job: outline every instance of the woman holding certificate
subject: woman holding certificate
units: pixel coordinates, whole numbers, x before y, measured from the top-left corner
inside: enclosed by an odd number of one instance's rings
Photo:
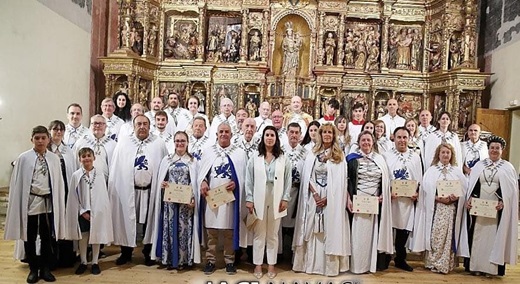
[[[195,263],[200,263],[200,249],[197,231],[198,225],[198,217],[195,199],[198,195],[192,185],[196,179],[195,173],[196,161],[187,151],[188,137],[185,132],[179,131],[174,135],[175,151],[162,159],[157,177],[160,182],[155,183],[160,187],[155,198],[155,217],[155,230],[153,234],[152,259],[156,259],[161,262],[162,266],[170,270],[176,269],[180,270],[191,267]]]
[[[425,260],[425,266],[433,272],[446,274],[455,268],[456,264],[455,253],[459,247],[459,241],[461,222],[464,205],[464,196],[467,187],[466,179],[461,170],[457,165],[453,146],[445,143],[438,146],[435,152],[433,163],[424,174],[419,193],[411,250],[417,252],[426,251]]]
[[[293,270],[314,274],[319,274],[329,276],[335,276],[349,269],[350,241],[350,231],[348,219],[345,208],[347,200],[347,170],[343,152],[338,143],[338,136],[336,127],[331,124],[323,124],[319,130],[316,144],[305,160],[301,181],[293,246],[295,252]]]
[[[359,149],[347,156],[348,167],[348,192],[352,198],[348,203],[348,210],[353,214],[351,223],[352,241],[351,272],[357,274],[369,272],[374,273],[378,270],[385,270],[388,266],[391,256],[394,251],[392,233],[390,181],[387,165],[383,157],[374,150],[375,142],[374,136],[369,131],[363,131],[358,137]]]
[[[278,234],[281,218],[287,215],[287,205],[290,198],[289,194],[292,184],[292,168],[290,160],[286,158],[281,149],[280,140],[275,127],[271,126],[265,126],[262,137],[258,147],[258,155],[253,155],[247,165],[245,191],[246,189],[246,206],[250,213],[257,217],[253,229],[253,262],[256,266],[254,270],[254,276],[259,279],[263,276],[262,267],[265,249],[267,251],[268,271],[267,275],[271,279],[276,276],[275,265],[277,261],[278,245]]]
[[[506,143],[503,138],[494,135],[488,139],[488,150],[489,158],[479,161],[472,169],[469,179],[469,189],[467,193],[466,212],[461,233],[461,255],[470,258],[465,261],[466,270],[476,275],[484,274],[489,275],[505,275],[505,263],[516,264],[517,258],[518,188],[517,174],[511,163],[500,158]],[[477,207],[477,203],[483,205]],[[478,209],[487,209],[486,211]]]

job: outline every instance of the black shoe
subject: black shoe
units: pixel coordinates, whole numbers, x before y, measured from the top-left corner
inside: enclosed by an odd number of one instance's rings
[[[148,266],[152,266],[156,264],[156,262],[149,257],[145,257],[145,265]]]
[[[406,261],[398,261],[400,262],[395,262],[395,267],[398,268],[403,269],[401,270],[409,271],[409,272],[413,271],[413,268],[406,263]]]
[[[227,264],[226,265],[226,273],[229,275],[233,275],[237,273],[237,270],[234,264],[233,263],[229,263]]]
[[[116,259],[116,265],[123,265],[131,261],[131,257],[127,257],[122,255],[120,257]]]
[[[101,273],[101,272],[100,268],[98,264],[92,264],[91,271],[91,272],[93,275],[97,275]]]
[[[28,276],[26,281],[28,282],[26,283],[37,283],[39,280],[38,271],[36,270],[31,270]]]
[[[175,269],[176,268],[171,265],[168,265],[166,269],[167,270],[169,270],[170,271]]]
[[[87,269],[87,265],[85,264],[80,264],[76,270],[75,273],[76,275],[80,275],[84,273]]]
[[[106,253],[105,253],[102,251],[99,252],[99,258],[98,256],[99,259],[106,258],[107,257]]]
[[[212,274],[215,270],[215,264],[210,262],[208,262],[205,267],[204,270],[204,274],[208,275]]]
[[[47,282],[52,282],[56,281],[56,279],[53,274],[51,274],[50,270],[48,268],[44,268],[40,270],[40,276],[39,274],[40,279],[42,279]]]

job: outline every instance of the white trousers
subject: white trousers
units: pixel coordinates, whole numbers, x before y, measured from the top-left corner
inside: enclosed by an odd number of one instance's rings
[[[267,252],[267,261],[269,265],[275,265],[277,261],[279,230],[281,218],[274,219],[273,209],[278,210],[279,204],[273,205],[273,184],[268,182],[266,190],[266,196],[264,206],[264,215],[262,220],[257,220],[253,232],[253,263],[256,265],[263,265],[264,250]]]

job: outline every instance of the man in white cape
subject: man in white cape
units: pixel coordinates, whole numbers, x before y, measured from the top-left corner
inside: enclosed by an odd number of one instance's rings
[[[218,139],[216,144],[205,149],[204,154],[199,163],[198,179],[196,184],[200,186],[201,202],[200,207],[201,211],[199,215],[206,230],[208,236],[206,256],[207,262],[204,270],[205,274],[211,274],[215,271],[216,253],[216,245],[218,241],[219,231],[224,235],[224,255],[226,266],[226,272],[229,274],[236,274],[236,268],[234,265],[234,251],[247,246],[247,230],[245,224],[242,220],[247,215],[247,209],[245,206],[245,193],[244,188],[246,164],[247,161],[245,152],[237,146],[231,144],[232,131],[230,125],[224,122],[218,128]],[[223,205],[216,208],[210,208],[205,198],[212,189],[225,185],[228,191],[232,190],[236,200]]]
[[[390,177],[390,183],[394,180],[409,180],[416,181],[418,185],[422,180],[422,163],[419,155],[411,149],[407,148],[410,135],[409,131],[404,127],[398,127],[394,132],[394,141],[395,147],[383,154],[387,163]],[[392,226],[395,230],[395,247],[396,255],[394,259],[394,263],[396,267],[407,271],[413,271],[413,268],[406,263],[406,244],[410,233],[413,233],[413,229],[415,213],[415,204],[418,194],[418,188],[417,187],[415,193],[412,197],[402,196],[398,196],[392,192]]]
[[[168,154],[164,141],[150,133],[150,122],[147,117],[140,115],[134,118],[135,133],[131,138],[120,141],[114,151],[113,161],[110,171],[108,187],[112,212],[113,222],[114,244],[121,246],[121,256],[116,260],[116,264],[121,265],[131,261],[133,249],[136,245],[137,223],[142,224],[145,230],[143,241],[144,246],[143,253],[145,257],[145,264],[149,266],[154,264],[150,257],[152,234],[154,227],[154,202],[150,202],[150,196],[155,196],[156,184],[160,161]]]
[[[77,141],[73,149],[77,161],[79,149],[86,147],[92,148],[95,154],[94,167],[105,175],[105,180],[108,180],[110,166],[112,162],[112,156],[117,143],[112,139],[105,135],[106,127],[106,121],[104,117],[98,114],[91,117],[90,132]]]

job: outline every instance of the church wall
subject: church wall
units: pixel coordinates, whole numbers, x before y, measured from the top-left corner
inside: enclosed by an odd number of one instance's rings
[[[90,32],[61,16],[66,10],[58,14],[38,1],[30,0],[1,0],[0,5],[0,25],[3,29],[0,33],[0,89],[0,137],[2,137],[0,161],[0,188],[8,186],[12,169],[11,162],[22,152],[31,147],[30,136],[32,128],[37,125],[47,126],[51,120],[58,119],[67,122],[66,108],[71,102],[76,102],[83,106],[84,123],[88,121],[90,56]],[[79,5],[69,5],[71,15],[75,13],[74,9],[82,9]]]
[[[489,105],[489,109],[504,109],[510,107],[510,101],[517,100],[520,106],[520,80],[518,80],[520,72],[520,58],[518,55],[520,51],[520,7],[517,0],[507,0],[501,1],[489,0],[483,2],[482,10],[483,20],[481,23],[483,27],[482,31],[484,35],[483,44],[485,54],[484,58],[485,72],[493,73],[489,81],[490,100]],[[511,142],[520,140],[520,111],[516,110],[512,114],[511,137],[509,160],[515,167],[517,171],[520,171],[520,144]]]

